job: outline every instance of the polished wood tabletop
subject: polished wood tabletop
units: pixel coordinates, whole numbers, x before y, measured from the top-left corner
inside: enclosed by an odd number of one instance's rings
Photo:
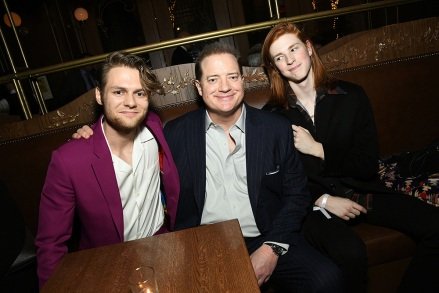
[[[129,274],[140,266],[150,266],[154,268],[158,286],[160,293],[209,292],[227,292],[231,293],[260,292],[239,225],[236,219],[215,224],[203,226],[155,236],[133,241],[70,253],[65,256],[51,277],[42,289],[40,293],[59,292],[130,292],[128,281]]]

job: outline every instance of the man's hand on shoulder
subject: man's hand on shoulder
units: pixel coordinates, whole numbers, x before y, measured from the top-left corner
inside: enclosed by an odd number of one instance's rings
[[[83,138],[87,139],[91,137],[93,135],[93,131],[90,126],[86,125],[85,125],[80,128],[74,133],[73,132],[72,138],[75,139]]]
[[[251,262],[259,285],[260,286],[268,281],[276,266],[279,256],[276,255],[271,247],[265,244],[260,247],[250,255]]]

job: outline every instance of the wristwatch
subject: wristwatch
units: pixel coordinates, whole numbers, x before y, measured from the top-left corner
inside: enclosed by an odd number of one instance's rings
[[[273,253],[277,255],[278,256],[279,256],[283,255],[286,250],[286,249],[281,246],[278,245],[273,243],[264,243],[267,245],[271,247],[273,251]]]

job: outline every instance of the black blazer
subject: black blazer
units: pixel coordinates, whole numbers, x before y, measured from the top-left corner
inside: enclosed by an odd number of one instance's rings
[[[293,97],[290,97],[288,109],[266,105],[263,109],[280,114],[289,119],[290,123],[304,127],[310,132],[314,139],[323,145],[325,156],[325,161],[313,156],[300,153],[301,159],[309,179],[309,189],[312,196],[313,202],[324,193],[340,196],[350,197],[352,192],[371,193],[386,193],[391,192],[381,184],[378,179],[378,145],[377,132],[371,105],[365,91],[358,85],[343,81],[337,81],[335,89],[329,90],[320,90],[315,108],[315,125],[308,116],[296,106]]]
[[[246,105],[247,112],[245,124],[247,176],[249,197],[258,228],[264,241],[273,241],[284,243],[294,244],[300,230],[303,219],[310,204],[310,197],[306,187],[306,178],[298,154],[294,148],[291,127],[287,120],[281,116],[256,109]],[[206,186],[206,154],[205,121],[206,110],[202,108],[169,122],[165,127],[164,131],[180,175],[181,188],[176,220],[176,230],[200,225],[201,218],[205,200]]]

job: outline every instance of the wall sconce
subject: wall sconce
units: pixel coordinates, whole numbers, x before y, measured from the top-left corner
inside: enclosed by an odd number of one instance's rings
[[[74,16],[77,21],[82,22],[87,20],[88,18],[88,12],[85,8],[79,7],[74,10]]]
[[[22,22],[21,18],[18,14],[14,12],[10,12],[11,16],[13,22],[15,27],[19,27],[20,26]],[[5,24],[9,27],[11,27],[11,23],[9,17],[8,18],[8,14],[5,13],[3,16],[3,20]]]

